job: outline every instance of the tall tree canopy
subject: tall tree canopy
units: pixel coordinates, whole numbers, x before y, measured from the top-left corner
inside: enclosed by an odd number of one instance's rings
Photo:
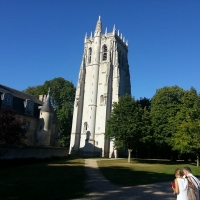
[[[182,98],[184,95],[184,90],[181,88],[177,86],[174,86],[170,87],[164,87],[160,89],[157,90],[151,101],[151,112],[152,126],[154,134],[154,140],[158,147],[162,148],[167,154],[169,154],[168,150],[172,148],[170,147],[171,141],[171,137],[176,130],[177,126],[176,115],[181,109],[182,105]]]
[[[119,98],[119,101],[113,103],[113,110],[112,110],[110,119],[107,121],[106,132],[106,137],[109,138],[113,139],[116,148],[126,148],[130,149],[133,148],[133,145],[136,145],[138,141],[139,137],[139,133],[141,128],[141,124],[139,120],[139,109],[136,102],[134,98],[133,99],[130,95],[126,95],[124,96]]]
[[[140,98],[140,100],[137,100],[137,103],[139,107],[141,115],[141,125],[142,123],[141,129],[141,133],[140,137],[141,139],[141,143],[140,147],[142,147],[142,149],[147,149],[148,146],[148,157],[150,157],[150,149],[154,149],[155,145],[153,140],[153,136],[152,125],[150,114],[151,110],[151,100],[147,98],[143,97],[145,98]]]
[[[178,152],[181,154],[192,154],[197,156],[198,165],[199,161],[200,145],[199,143],[200,139],[200,97],[197,92],[193,87],[188,91],[183,89],[176,86],[171,87],[164,87],[158,90],[152,99],[151,104],[151,115],[154,140],[160,149],[166,152],[169,156],[169,150],[173,150]]]
[[[50,89],[50,96],[52,97],[55,104],[57,115],[61,123],[61,145],[64,146],[69,146],[71,130],[73,113],[73,108],[75,93],[75,88],[72,82],[70,82],[60,77],[58,78],[54,78],[53,80],[47,81],[42,85],[35,86],[33,87],[29,87],[25,90],[23,91],[26,93],[31,94],[38,98],[40,94],[47,94],[49,87]]]
[[[141,146],[141,144],[147,143],[151,141],[151,137],[149,137],[151,130],[150,126],[151,126],[150,118],[148,109],[149,107],[150,101],[144,98],[145,99],[140,99],[140,101],[136,101],[134,98],[129,95],[125,95],[125,96],[120,97],[118,102],[114,102],[113,105],[113,110],[112,110],[110,119],[107,121],[106,130],[106,136],[107,138],[111,138],[114,142],[115,148],[119,149],[123,148],[131,150],[133,149],[137,151],[137,148]]]
[[[179,151],[181,154],[186,153],[193,154],[197,156],[197,166],[199,166],[200,140],[200,96],[199,96],[194,88],[192,88],[188,91],[185,91],[184,95],[182,98],[182,105],[181,110],[177,113],[176,117],[176,121],[179,121],[176,131],[173,135],[171,142],[173,149]]]

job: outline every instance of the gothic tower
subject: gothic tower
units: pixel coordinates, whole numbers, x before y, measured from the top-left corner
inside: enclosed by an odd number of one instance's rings
[[[107,33],[107,27],[104,35],[102,32],[102,23],[99,16],[94,34],[87,38],[87,33],[84,42],[84,51],[80,69],[74,105],[74,109],[72,127],[70,146],[70,154],[77,153],[89,156],[112,157],[113,153],[113,147],[112,142],[105,138],[106,121],[109,119],[113,102],[117,102],[119,97],[127,93],[131,94],[130,78],[128,60],[128,43],[122,35],[122,34],[116,32],[115,25],[112,32]]]

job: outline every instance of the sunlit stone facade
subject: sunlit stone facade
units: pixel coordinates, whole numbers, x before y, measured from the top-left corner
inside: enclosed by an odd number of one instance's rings
[[[78,82],[76,90],[71,137],[70,148],[70,154],[77,153],[89,156],[113,157],[114,151],[112,143],[109,139],[105,139],[105,135],[106,121],[109,119],[113,102],[117,102],[119,97],[127,93],[130,94],[131,92],[130,78],[128,60],[128,42],[122,36],[122,34],[116,32],[115,25],[112,32],[107,33],[107,27],[104,34],[102,32],[102,23],[99,16],[96,26],[94,34],[89,37],[85,36],[84,45],[84,51],[81,65],[79,73]]]

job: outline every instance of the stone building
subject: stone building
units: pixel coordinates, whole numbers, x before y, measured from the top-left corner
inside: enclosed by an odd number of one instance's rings
[[[116,33],[115,25],[112,32],[108,33],[106,28],[104,35],[102,32],[102,23],[99,16],[94,34],[89,37],[85,36],[84,43],[84,51],[77,84],[74,108],[70,146],[70,153],[77,153],[90,156],[111,157],[113,156],[113,145],[111,141],[105,138],[106,121],[109,119],[113,102],[117,102],[120,96],[131,93],[130,78],[128,60],[128,43],[119,31]]]
[[[30,146],[49,146],[60,147],[60,133],[59,128],[60,124],[58,120],[51,104],[50,99],[49,92],[47,96],[45,95],[40,95],[40,100],[31,95],[22,92],[6,86],[0,84],[0,109],[9,108],[7,109],[15,110],[17,114],[16,115],[17,118],[23,121],[25,121],[27,130],[26,137],[23,142]]]

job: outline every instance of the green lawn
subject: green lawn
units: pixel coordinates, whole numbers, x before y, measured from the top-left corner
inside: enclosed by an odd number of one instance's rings
[[[36,163],[26,162],[16,166],[16,163],[9,163],[8,167],[4,163],[0,162],[0,200],[62,200],[76,198],[87,193],[84,187],[86,176],[84,168],[84,159],[80,158],[73,158],[60,159],[52,159]],[[171,163],[170,161],[156,160],[148,160],[132,159],[131,163],[127,163],[127,159],[96,159],[101,171],[107,179],[116,184],[125,186],[129,186],[166,181],[173,181],[174,177],[173,173],[176,168],[182,168],[187,165],[191,167],[195,175],[200,175],[200,167],[196,167],[195,165],[177,162],[178,163]]]
[[[85,194],[84,186],[84,182],[86,177],[84,167],[84,159],[78,158],[72,158],[68,159],[59,159],[47,161],[40,163],[9,167],[0,167],[0,199],[3,200],[60,200],[69,199],[80,196]]]
[[[191,164],[180,162],[173,163],[169,161],[163,160],[154,160],[132,159],[131,163],[127,163],[127,159],[109,159],[107,160],[98,160],[97,162],[100,169],[103,175],[109,180],[113,183],[124,186],[130,186],[148,184],[159,182],[169,181],[169,182],[174,180],[174,172],[176,168],[181,168],[182,170],[184,166],[189,166],[192,170],[194,175],[199,176],[200,176],[200,167],[197,167],[193,164]]]

